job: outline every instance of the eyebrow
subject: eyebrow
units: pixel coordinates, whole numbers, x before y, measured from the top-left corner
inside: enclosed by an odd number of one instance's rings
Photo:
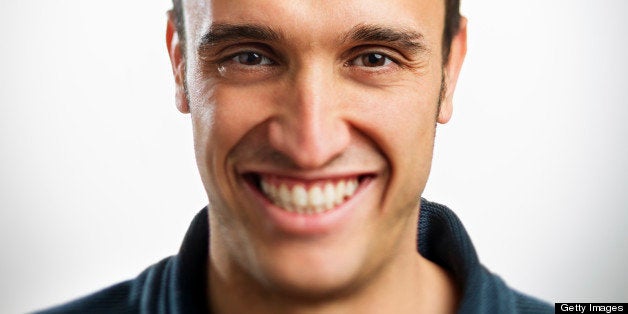
[[[424,43],[424,37],[421,33],[411,30],[396,28],[381,25],[366,24],[362,25],[357,25],[348,32],[340,36],[340,43],[355,42],[383,42],[391,44],[396,44],[414,53],[428,51],[427,47]],[[264,41],[269,42],[282,40],[284,37],[281,33],[267,26],[256,24],[240,24],[214,23],[202,37],[200,42],[199,49],[201,50],[227,43],[237,42],[245,40],[256,41]]]
[[[343,42],[353,41],[360,42],[385,42],[391,44],[397,44],[414,53],[428,51],[427,47],[424,42],[424,36],[420,33],[412,30],[392,28],[387,26],[375,25],[357,25],[343,37]]]
[[[213,47],[221,44],[245,40],[260,41],[275,41],[280,40],[283,36],[278,32],[269,27],[252,24],[236,24],[214,23],[206,33],[202,36],[199,47],[200,49]]]

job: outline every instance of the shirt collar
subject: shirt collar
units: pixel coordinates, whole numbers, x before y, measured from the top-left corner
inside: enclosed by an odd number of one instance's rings
[[[481,265],[468,233],[455,213],[445,206],[422,199],[417,232],[418,236],[417,250],[421,255],[442,267],[451,274],[463,293],[459,309],[459,313],[479,313],[484,311],[487,301],[491,308],[499,308],[510,312],[511,308],[507,305],[512,303],[512,297],[505,285],[498,277],[491,274]],[[196,215],[187,232],[177,258],[176,290],[179,297],[182,313],[207,313],[207,301],[206,284],[209,247],[209,236],[208,211],[207,206]]]

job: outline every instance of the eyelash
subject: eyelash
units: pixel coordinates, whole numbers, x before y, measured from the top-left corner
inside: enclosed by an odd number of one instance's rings
[[[259,52],[254,50],[243,50],[245,51],[240,51],[229,55],[219,61],[220,64],[223,64],[227,62],[233,62],[245,67],[264,66],[270,66],[278,64],[273,58],[268,57],[266,53]],[[263,64],[248,65],[242,62],[237,61],[236,58],[243,56],[250,57],[252,55],[256,55],[263,60],[262,62]]]
[[[376,69],[377,68],[381,68],[391,64],[395,64],[400,65],[397,59],[389,55],[389,54],[377,51],[370,51],[364,52],[359,54],[348,61],[346,63],[347,66],[357,66]],[[384,64],[377,66],[368,66],[364,64],[364,59],[370,56],[379,56],[375,58],[383,58]],[[362,63],[362,65],[356,64],[355,65],[356,61]]]
[[[368,52],[363,52],[353,57],[344,64],[347,66],[356,66],[368,68],[380,68],[385,67],[393,63],[399,65],[399,61],[395,58],[386,53],[381,52],[377,51],[366,51]],[[272,66],[278,64],[274,59],[269,57],[264,53],[252,50],[246,50],[231,54],[224,58],[220,62],[221,64],[227,62],[233,62],[245,67],[266,66]],[[384,63],[380,66],[370,66],[364,65],[363,58],[374,55],[378,56],[384,59]],[[260,58],[262,58],[261,64],[254,64],[250,65],[239,61],[235,59],[242,56],[250,57],[251,55],[255,55]],[[362,61],[362,65],[356,64],[354,63]]]

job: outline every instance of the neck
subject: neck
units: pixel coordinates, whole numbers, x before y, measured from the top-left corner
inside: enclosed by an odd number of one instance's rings
[[[269,291],[246,272],[224,259],[224,254],[220,248],[220,244],[212,242],[210,247],[208,291],[212,313],[228,314],[233,313],[292,313],[296,314],[355,313],[455,313],[458,304],[459,293],[454,281],[444,269],[421,256],[416,250],[416,238],[409,237],[409,242],[401,244],[399,254],[394,256],[370,277],[368,282],[348,290],[344,293],[314,298],[301,297],[279,291]],[[412,228],[416,231],[416,223]]]

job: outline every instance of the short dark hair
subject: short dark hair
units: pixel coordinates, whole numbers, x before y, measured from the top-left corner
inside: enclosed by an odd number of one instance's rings
[[[182,43],[181,47],[185,47],[186,36],[184,20],[184,12],[183,7],[182,0],[172,0],[173,4],[173,7],[170,14],[172,14],[175,22],[176,30],[178,35],[179,41]],[[182,49],[181,53],[185,56],[185,49]]]
[[[460,8],[460,0],[445,0],[445,24],[443,33],[442,48],[443,64],[447,63],[449,59],[449,55],[452,41],[454,37],[459,31],[461,16],[459,6]],[[174,0],[177,1],[181,0]]]
[[[445,0],[445,22],[442,41],[442,47],[443,65],[448,62],[451,45],[453,38],[459,30],[461,16],[459,8],[460,4],[460,0]],[[173,0],[173,10],[177,33],[179,34],[179,39],[182,43],[182,47],[185,47],[185,39],[186,41],[184,18],[182,0]],[[185,48],[181,52],[184,57],[185,55]]]

